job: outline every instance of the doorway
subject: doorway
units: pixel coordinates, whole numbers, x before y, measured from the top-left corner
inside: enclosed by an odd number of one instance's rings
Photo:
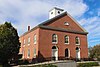
[[[79,59],[80,59],[80,48],[78,47],[76,47],[76,58]]]
[[[53,60],[58,60],[58,50],[57,46],[53,46],[52,49],[52,56]]]

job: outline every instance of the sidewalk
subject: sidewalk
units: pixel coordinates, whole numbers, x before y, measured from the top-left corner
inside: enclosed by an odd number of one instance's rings
[[[49,64],[53,64],[58,66],[59,67],[76,67],[76,62],[75,62],[71,60],[61,60],[57,61],[51,61],[39,63],[34,64],[24,65],[12,66],[14,67],[27,66],[33,66],[38,65]]]

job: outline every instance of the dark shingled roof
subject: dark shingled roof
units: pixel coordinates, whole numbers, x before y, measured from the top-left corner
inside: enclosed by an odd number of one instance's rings
[[[38,28],[40,28],[45,29],[58,31],[67,32],[78,34],[88,34],[88,32],[87,32],[78,24],[77,24],[84,32],[77,31],[73,30],[69,30],[64,28],[58,28],[47,26],[45,26],[45,24],[50,23],[55,20],[66,15],[70,15],[66,12],[63,13],[57,16],[46,21],[42,23],[41,23],[35,27],[31,29],[31,30],[26,32],[22,35],[20,37],[25,35],[33,31]],[[77,22],[76,21],[76,23],[77,23]]]

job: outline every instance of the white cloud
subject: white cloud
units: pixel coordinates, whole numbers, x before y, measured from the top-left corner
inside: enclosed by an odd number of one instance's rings
[[[96,17],[84,18],[79,21],[79,23],[83,26],[89,31],[93,30],[92,31],[94,32],[95,30],[95,32],[99,30],[97,29],[100,29],[100,25],[99,27],[100,23],[100,17],[94,16]]]
[[[100,25],[99,27],[100,23],[100,17],[96,16],[95,17],[85,18],[82,19],[78,22],[89,32],[88,37],[89,44],[91,44],[96,43],[94,44],[100,43]]]
[[[7,21],[13,22],[12,23],[18,30],[19,34],[23,34],[27,29],[27,26],[30,25],[32,26],[30,27],[33,27],[40,23],[41,22],[40,20],[44,21],[42,20],[46,19],[45,20],[49,18],[41,18],[43,17],[41,16],[45,16],[47,17],[48,15],[48,11],[52,8],[56,6],[58,7],[58,6],[65,9],[67,11],[73,16],[75,17],[76,16],[80,16],[84,14],[88,9],[88,7],[84,2],[83,4],[83,0],[0,0],[0,23],[4,23],[2,22]]]
[[[83,4],[83,0],[66,0],[63,6],[72,16],[76,16],[80,17],[81,16],[89,9],[87,5],[84,3]]]

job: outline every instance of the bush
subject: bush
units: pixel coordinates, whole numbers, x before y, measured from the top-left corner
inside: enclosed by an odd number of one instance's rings
[[[2,65],[0,65],[0,67],[2,67]]]
[[[23,64],[29,64],[29,61],[28,60],[24,60]]]
[[[97,58],[98,61],[100,61],[100,58]]]
[[[87,63],[80,63],[79,62],[78,67],[88,67],[95,66],[99,66],[98,62],[91,62]]]

